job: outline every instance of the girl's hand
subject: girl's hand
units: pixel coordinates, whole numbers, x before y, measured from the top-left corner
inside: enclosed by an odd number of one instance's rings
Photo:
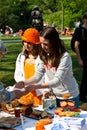
[[[19,90],[20,91],[25,91],[25,88],[23,83],[21,82],[16,84],[15,84],[12,86],[10,86],[6,87],[6,90],[9,91]]]
[[[25,88],[24,83],[25,82],[21,81],[17,83],[14,85],[15,90],[16,88],[21,89]]]
[[[81,68],[82,67],[83,67],[84,64],[83,63],[82,59],[79,59],[78,62]]]
[[[35,89],[34,86],[35,85],[30,85],[25,87],[25,91],[26,93],[30,92]]]
[[[25,91],[19,91],[22,89],[18,90],[14,90],[15,98],[16,99],[20,98],[21,97],[26,94]]]
[[[19,98],[27,93],[25,93],[24,83],[22,82],[20,82],[12,86],[9,86],[5,89],[10,92],[13,91],[15,96],[15,98]]]

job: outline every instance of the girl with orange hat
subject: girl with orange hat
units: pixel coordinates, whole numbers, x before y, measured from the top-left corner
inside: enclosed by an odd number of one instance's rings
[[[36,29],[32,28],[29,28],[25,30],[21,38],[22,38],[22,42],[23,46],[22,52],[18,55],[16,62],[14,77],[14,78],[16,82],[23,81],[26,79],[27,79],[33,76],[36,68],[37,66],[37,62],[36,58],[38,57],[39,49],[40,40],[39,33]],[[30,93],[33,94],[33,98],[34,104],[41,104],[42,93],[41,90],[34,90]]]

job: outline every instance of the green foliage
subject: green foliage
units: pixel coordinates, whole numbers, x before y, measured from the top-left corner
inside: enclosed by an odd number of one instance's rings
[[[21,50],[21,48],[22,44],[20,43],[8,43],[7,41],[6,46],[8,48],[8,52],[7,53],[3,58],[0,63],[0,79],[4,84],[5,87],[11,85],[13,85],[15,83],[14,78],[14,74],[15,64],[16,58],[18,54]]]
[[[87,9],[87,1],[85,0],[53,0],[33,0],[35,1],[29,0],[0,0],[0,28],[5,28],[5,25],[9,25],[10,26],[16,31],[19,29],[23,29],[23,30],[27,28],[27,27],[31,27],[31,10],[33,10],[34,6],[34,5],[38,5],[40,9],[41,11],[42,9],[44,21],[46,21],[51,25],[53,22],[56,23],[57,28],[60,28],[61,30],[62,22],[64,23],[64,27],[67,26],[71,27],[69,28],[74,28],[74,22],[78,19],[80,19],[81,21],[82,15]],[[62,19],[62,14],[63,12],[62,7],[64,7],[64,19]]]
[[[19,31],[17,30],[22,29],[24,30],[29,27],[30,27],[31,21],[30,15],[31,11],[28,7],[28,2],[26,1],[20,1],[14,0],[16,1],[10,0],[5,0],[5,2],[1,2],[2,7],[0,9],[0,28],[6,29],[5,28],[6,24],[7,25],[11,26],[14,30],[15,31]]]
[[[49,18],[48,15],[48,14],[44,16],[44,21],[48,22],[51,27],[52,23],[55,23],[56,26],[59,30],[61,27],[61,16],[62,12],[60,11],[59,13],[55,12],[56,13],[49,14]]]

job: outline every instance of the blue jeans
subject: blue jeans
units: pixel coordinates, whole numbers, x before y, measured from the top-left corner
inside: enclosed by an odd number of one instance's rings
[[[77,96],[77,97],[69,99],[66,100],[74,101],[75,103],[75,107],[78,108],[79,106],[79,96]],[[60,107],[60,102],[62,101],[66,101],[64,100],[58,99],[56,98],[57,107]]]

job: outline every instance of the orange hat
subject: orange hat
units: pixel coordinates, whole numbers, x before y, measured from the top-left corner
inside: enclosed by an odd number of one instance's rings
[[[40,44],[40,36],[38,31],[34,28],[29,28],[25,30],[23,36],[22,35],[22,40],[28,42],[35,44]]]

